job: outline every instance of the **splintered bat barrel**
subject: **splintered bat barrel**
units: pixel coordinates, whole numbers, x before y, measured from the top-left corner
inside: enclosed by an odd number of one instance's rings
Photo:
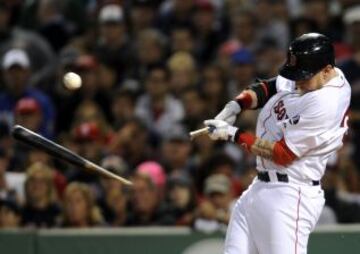
[[[52,141],[51,141],[40,135],[19,125],[15,125],[12,131],[12,136],[17,140],[41,150],[42,150],[56,158],[61,159],[69,163],[78,167],[89,169],[108,177],[115,179],[127,185],[131,185],[132,183],[126,179],[114,174],[76,154],[68,149]]]
[[[38,149],[42,150],[55,157],[61,159],[74,165],[80,167],[85,167],[85,159],[80,156],[76,154],[62,146],[51,141],[43,137],[38,134],[27,129],[17,124],[13,129],[12,134],[15,139],[22,142],[26,144],[37,148]]]

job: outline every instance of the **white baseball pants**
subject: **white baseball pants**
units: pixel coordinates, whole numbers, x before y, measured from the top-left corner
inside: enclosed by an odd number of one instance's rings
[[[224,254],[307,254],[307,249],[308,237],[314,228],[322,210],[325,201],[323,191],[320,186],[297,185],[292,183],[272,182],[262,182],[255,179],[248,189],[243,193],[236,203],[233,210],[227,231],[225,243]]]

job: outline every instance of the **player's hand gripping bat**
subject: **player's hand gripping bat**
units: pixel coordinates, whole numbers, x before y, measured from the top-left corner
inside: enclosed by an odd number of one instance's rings
[[[115,174],[103,168],[80,156],[71,151],[64,147],[49,140],[44,137],[25,128],[19,125],[15,125],[12,131],[12,136],[17,140],[34,147],[44,151],[49,154],[56,158],[61,159],[75,166],[93,171],[103,176],[106,176],[110,178],[115,179],[126,185],[133,185],[130,181]]]

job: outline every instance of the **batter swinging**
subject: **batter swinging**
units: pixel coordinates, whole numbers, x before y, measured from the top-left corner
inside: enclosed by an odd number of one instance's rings
[[[324,195],[320,183],[329,157],[342,146],[342,139],[348,128],[346,124],[346,113],[350,103],[351,88],[341,70],[335,67],[334,49],[329,39],[323,35],[315,33],[309,33],[296,38],[289,47],[287,61],[276,78],[258,82],[242,92],[234,101],[230,101],[214,119],[205,121],[206,126],[212,127],[212,132],[208,135],[215,140],[229,140],[237,143],[257,156],[257,165],[258,175],[248,189],[237,201],[230,220],[225,242],[225,254],[293,254],[307,253],[307,244],[309,235],[313,230],[324,205]],[[262,108],[257,121],[256,136],[249,133],[243,133],[233,125],[237,116],[242,110]]]

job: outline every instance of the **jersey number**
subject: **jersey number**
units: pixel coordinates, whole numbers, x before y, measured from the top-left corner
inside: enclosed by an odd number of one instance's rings
[[[286,109],[285,109],[283,100],[280,100],[276,105],[274,108],[274,113],[276,114],[277,118],[277,120],[281,120],[284,119],[284,118],[286,114]]]

